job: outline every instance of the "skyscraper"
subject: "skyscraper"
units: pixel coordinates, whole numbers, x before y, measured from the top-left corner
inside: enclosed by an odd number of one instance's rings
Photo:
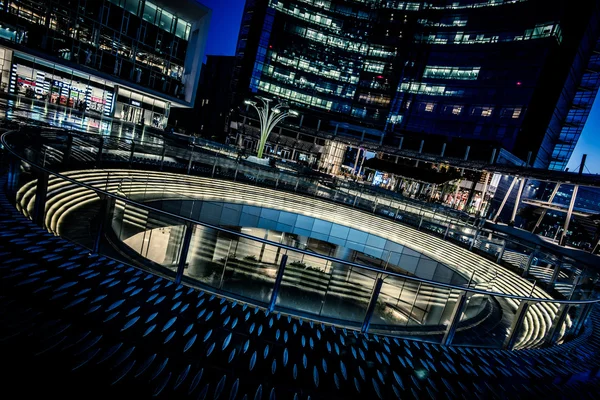
[[[597,71],[600,58],[594,51],[598,38],[598,1],[587,1],[572,7],[566,0],[509,0],[415,1],[409,2],[374,0],[248,0],[242,22],[237,51],[237,64],[234,73],[234,101],[239,103],[255,93],[287,100],[304,115],[294,125],[304,134],[328,137],[344,134],[359,137],[361,142],[408,148],[437,154],[448,145],[446,154],[471,145],[471,158],[483,153],[488,160],[490,148],[503,148],[536,167],[564,169],[578,139],[600,84]],[[328,142],[315,139],[312,151],[317,159],[327,150]]]

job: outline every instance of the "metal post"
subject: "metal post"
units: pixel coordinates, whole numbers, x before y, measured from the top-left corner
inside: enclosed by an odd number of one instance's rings
[[[510,328],[510,333],[505,340],[503,345],[503,349],[513,350],[515,344],[519,335],[521,327],[525,319],[530,303],[526,300],[522,300],[518,308],[515,316]]]
[[[535,230],[538,228],[546,214],[547,210],[547,209],[543,208],[541,213],[537,221],[532,230],[532,233],[535,233]],[[548,201],[551,205],[561,185],[561,183],[557,183],[552,192]]]
[[[394,219],[395,221],[398,215],[400,210],[400,206],[398,206],[394,215]]]
[[[67,140],[66,149],[63,156],[63,164],[68,164],[72,151],[73,138],[72,134],[69,134]]]
[[[188,176],[190,173],[191,168],[192,164],[194,148],[192,145],[190,152],[188,164],[187,171]]]
[[[552,345],[557,343],[561,328],[564,323],[567,316],[570,305],[568,304],[560,304],[557,312],[553,320],[550,328],[546,335],[545,340],[545,344]]]
[[[493,164],[495,163],[495,162],[497,150],[495,147],[492,152],[491,159],[490,157],[490,162],[488,163]]]
[[[163,169],[164,162],[166,151],[166,143],[163,143],[163,147],[161,155],[160,168],[161,172]]]
[[[287,261],[288,257],[286,253],[282,257],[277,274],[270,300],[268,308],[269,311],[273,311],[275,307],[276,301],[281,284]]]
[[[450,229],[449,224],[446,228],[444,235],[444,239],[445,241],[449,232],[449,227]]]
[[[450,323],[443,337],[442,341],[442,345],[446,346],[450,346],[451,344],[462,315],[464,309],[467,301],[467,293],[464,291],[462,291],[457,299],[450,319]]]
[[[528,275],[531,264],[532,264],[535,252],[535,250],[533,250],[530,254],[527,261],[526,265],[522,274],[522,277],[526,278]]]
[[[100,210],[98,214],[99,216],[98,227],[94,244],[93,249],[93,253],[98,253],[99,251],[101,241],[106,231],[106,227],[110,225],[115,205],[115,199],[112,197],[108,197],[104,195],[100,195],[101,199],[101,206]]]
[[[178,266],[175,281],[175,283],[178,284],[181,282],[186,264],[190,245],[192,237],[193,231],[193,225],[189,224],[185,224],[185,232],[183,240]]]
[[[488,183],[490,177],[490,173],[488,172],[486,172],[485,176],[485,180],[483,189],[480,202],[479,203],[476,209],[476,213],[480,213],[480,210],[482,210],[483,204],[484,203],[487,191]]]
[[[402,135],[400,138],[398,149],[401,150],[403,145],[404,138]]]
[[[556,284],[556,280],[558,279],[560,272],[561,264],[563,264],[559,262],[554,269],[550,282],[550,284],[554,286]]]
[[[374,203],[373,212],[374,213],[375,213],[377,205],[378,205],[378,198],[377,196]]]
[[[497,263],[499,263],[502,258],[505,251],[506,245],[506,240],[504,241],[498,256],[496,262]]]
[[[569,207],[565,221],[564,226],[559,243],[562,246],[566,245],[565,244],[566,239],[567,231],[569,227],[570,221],[575,203],[577,196],[578,189],[579,185],[575,185],[573,189],[573,193],[571,199]]]
[[[96,158],[96,165],[99,166],[102,161],[103,150],[104,142],[104,137],[100,137],[99,139],[98,152]]]
[[[518,189],[517,196],[515,200],[515,202],[512,213],[510,223],[514,223],[520,200],[522,194],[525,181],[525,178],[521,178],[520,184]]]
[[[9,171],[7,179],[7,190],[10,195],[12,201],[15,196],[18,189],[17,185],[18,186],[20,174],[20,169],[21,161],[17,158],[9,155],[10,159],[9,166]]]
[[[460,187],[461,179],[459,179],[457,183],[457,184],[454,196],[454,203],[453,208],[459,209],[458,208],[459,203],[458,200],[458,194]]]
[[[235,171],[234,176],[234,181],[236,181],[239,167],[239,162],[238,164],[237,162]]]
[[[496,222],[499,216],[502,211],[505,204],[518,178],[514,177],[507,191],[495,216],[493,217],[492,222]]]
[[[470,151],[470,146],[467,146],[466,149],[465,153],[464,158],[465,161],[469,159],[468,158]]]
[[[216,156],[215,157],[212,170],[211,177],[214,178],[215,171],[217,163],[217,159],[218,160]]]
[[[442,157],[444,156],[447,144],[445,143],[443,143],[443,144],[440,156]]]
[[[297,181],[295,186],[294,191],[297,192],[298,187],[300,179],[301,178],[297,178]]]
[[[423,222],[424,216],[422,215],[420,219],[419,225],[418,226],[418,230],[420,230]]]
[[[469,247],[469,250],[472,250],[479,233],[479,229],[477,229],[474,234],[472,241]]]
[[[579,315],[573,323],[572,328],[572,334],[575,336],[579,335],[580,332],[583,327],[588,316],[591,311],[594,304],[589,303],[585,303],[587,304],[581,305],[582,309],[580,314]]]
[[[36,184],[36,196],[35,198],[32,219],[34,223],[43,228],[45,227],[45,210],[49,176],[47,172],[43,171],[38,171],[37,174],[38,176]]]
[[[364,333],[368,331],[370,324],[377,302],[378,297],[384,280],[380,277],[378,277],[375,283],[373,291],[369,303],[363,324],[361,328],[361,332]]]
[[[129,166],[131,167],[133,161],[135,150],[136,145],[134,141],[132,141],[131,146],[131,148],[129,160]]]

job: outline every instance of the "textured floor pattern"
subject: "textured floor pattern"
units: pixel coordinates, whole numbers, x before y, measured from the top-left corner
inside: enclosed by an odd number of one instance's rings
[[[547,398],[568,397],[593,398],[600,389],[597,366],[600,361],[600,312],[595,309],[583,336],[561,347],[513,352],[462,348],[452,348],[360,333],[273,313],[198,291],[88,252],[42,230],[17,213],[2,194],[0,198],[0,354],[3,360],[2,383],[20,397],[105,398],[111,396],[218,399],[395,398]]]

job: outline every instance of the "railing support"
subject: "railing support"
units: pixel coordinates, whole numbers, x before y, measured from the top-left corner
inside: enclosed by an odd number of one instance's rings
[[[530,254],[527,261],[526,265],[523,272],[522,277],[526,278],[528,276],[529,270],[533,261],[535,250],[533,250]]]
[[[190,152],[187,169],[187,174],[189,175],[191,170],[193,158],[194,148],[192,145]]]
[[[129,168],[132,165],[135,152],[135,149],[136,145],[134,141],[132,141],[131,146],[130,156],[129,159],[128,164],[129,162]]]
[[[99,216],[98,227],[94,244],[92,252],[97,254],[99,253],[100,245],[103,237],[108,227],[110,227],[111,217],[112,217],[116,201],[115,202],[115,198],[101,195],[101,206],[100,210],[98,214]]]
[[[503,243],[500,251],[497,258],[496,263],[499,263],[502,258],[505,251],[506,245],[506,239]]]
[[[36,194],[33,211],[32,219],[35,224],[43,228],[44,228],[45,210],[47,194],[49,176],[47,172],[39,170],[37,173],[38,176],[36,186]]]
[[[101,136],[99,139],[98,150],[98,152],[96,156],[96,165],[98,168],[102,162],[103,153],[104,141],[104,137]]]
[[[166,143],[164,143],[161,155],[160,168],[161,172],[163,170],[164,162],[166,151],[166,147],[167,147]]]
[[[510,334],[507,336],[503,345],[503,349],[513,350],[520,332],[523,322],[525,319],[529,306],[530,306],[529,301],[525,300],[521,300],[520,304],[518,308],[515,316],[510,328]]]
[[[581,330],[584,326],[588,316],[592,309],[592,307],[596,304],[590,303],[586,303],[588,304],[581,305],[582,309],[581,313],[580,313],[578,318],[574,321],[572,326],[573,326],[572,332],[574,336],[578,336],[580,334]]]
[[[560,304],[558,311],[547,334],[545,338],[545,344],[550,345],[554,345],[558,340],[558,336],[560,333],[560,329],[564,323],[566,318],[568,314],[569,306],[568,304]]]
[[[462,291],[459,296],[457,300],[450,319],[450,322],[442,340],[442,345],[447,346],[451,345],[463,312],[467,302],[467,293],[464,291]]]
[[[218,159],[216,156],[213,164],[213,166],[211,176],[213,179],[214,177]]]
[[[10,195],[11,200],[15,198],[16,193],[18,189],[18,185],[20,174],[20,170],[21,160],[13,156],[9,156],[9,171],[7,179],[7,190]]]
[[[280,288],[286,265],[288,257],[287,254],[283,254],[279,267],[274,285],[269,304],[268,308],[269,312],[274,310],[278,294]]]
[[[181,282],[186,264],[187,259],[192,236],[193,232],[193,225],[189,223],[185,225],[185,232],[182,244],[181,252],[180,254],[177,271],[175,279],[175,283],[178,284]]]
[[[67,139],[66,148],[65,153],[64,151],[62,163],[65,165],[67,165],[69,161],[72,152],[73,136],[69,134]]]
[[[361,332],[364,333],[368,331],[370,324],[377,302],[381,288],[384,280],[380,277],[378,277],[375,283],[373,291],[369,303],[363,324],[361,328]]]

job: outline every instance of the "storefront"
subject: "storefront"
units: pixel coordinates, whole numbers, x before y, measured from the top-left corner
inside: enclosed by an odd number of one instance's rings
[[[114,83],[72,69],[21,53],[14,52],[9,84],[7,88],[9,93],[15,94],[78,110],[100,115],[111,116],[113,109]]]
[[[0,86],[1,90],[9,93],[34,99],[92,114],[108,116],[130,123],[144,125],[162,129],[166,128],[170,107],[170,103],[117,85],[113,82],[90,75],[27,54],[9,50],[0,46],[0,67],[2,71]]]
[[[141,124],[161,129],[165,128],[167,123],[170,107],[170,103],[132,91],[122,87],[117,87],[116,104],[114,117],[123,121],[137,124]]]

